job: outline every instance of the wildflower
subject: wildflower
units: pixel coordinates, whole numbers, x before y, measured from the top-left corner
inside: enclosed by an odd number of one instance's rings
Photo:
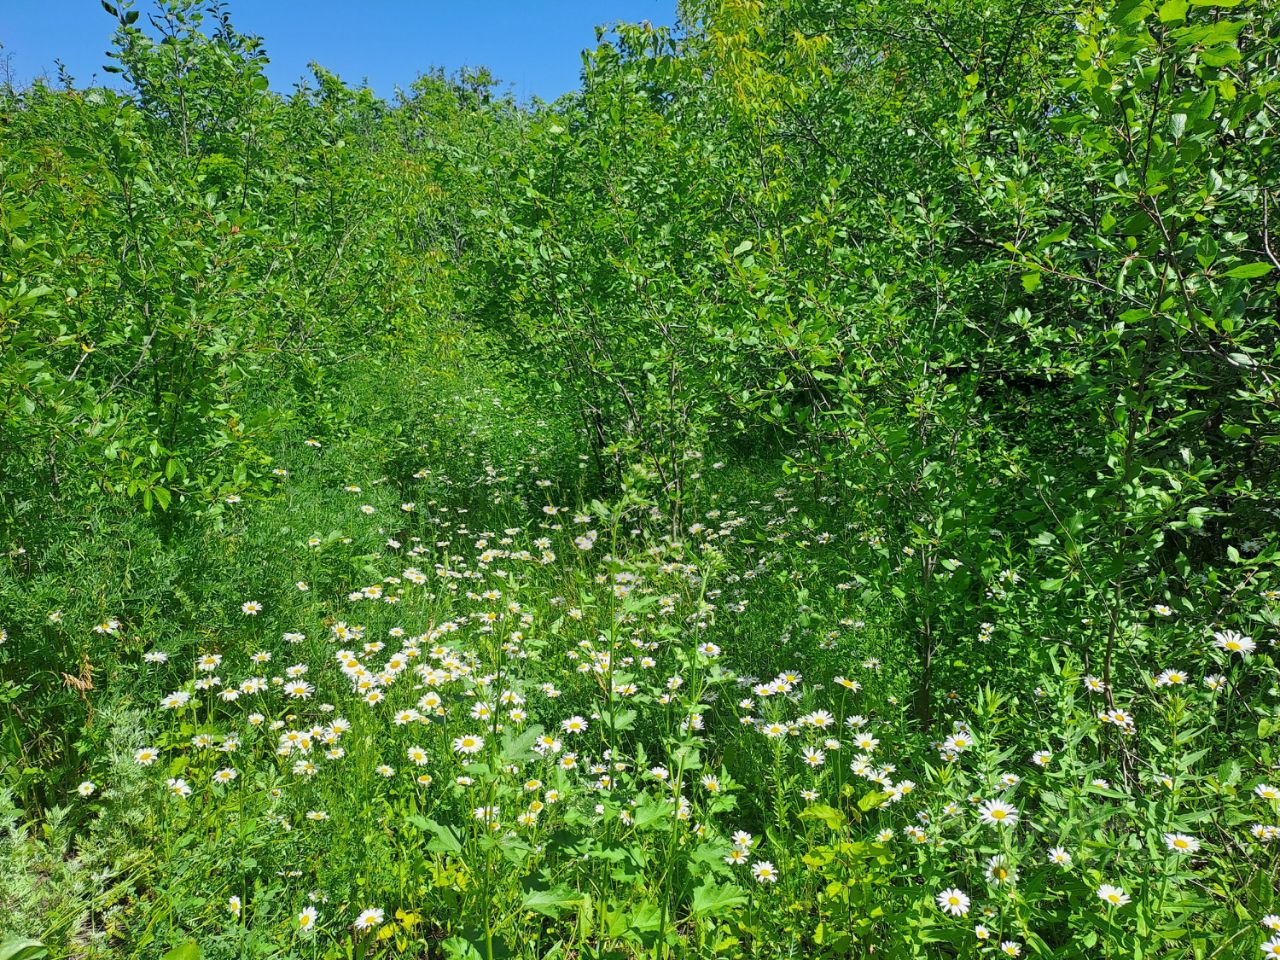
[[[242,910],[242,901],[239,896],[233,895],[228,900],[228,910],[233,916],[240,917]]]
[[[979,809],[980,816],[983,822],[990,825],[1011,826],[1018,821],[1018,812],[1013,806],[1003,801],[996,799],[984,802]]]
[[[134,756],[135,762],[143,766],[150,766],[158,759],[159,753],[156,748],[150,747],[145,747],[135,751]]]
[[[1017,957],[1021,955],[1022,951],[1021,945],[1015,941],[1003,941],[1000,946],[1001,952],[1010,957]]]
[[[746,863],[748,859],[748,854],[746,850],[734,847],[724,858],[724,863],[731,865],[741,865]]]
[[[251,616],[255,616],[263,610],[263,606],[260,602],[254,601],[247,601],[240,606],[243,614]]]
[[[215,772],[211,779],[216,784],[227,785],[234,781],[238,776],[238,771],[233,768],[222,768]]]
[[[563,730],[567,733],[571,733],[575,734],[583,732],[588,728],[588,723],[583,717],[575,715],[564,720],[561,724]]]
[[[86,798],[90,797],[96,791],[96,785],[90,781],[84,781],[78,786],[77,791],[80,796]]]
[[[1214,633],[1215,646],[1219,649],[1229,653],[1235,653],[1241,655],[1246,655],[1255,651],[1256,643],[1250,638],[1232,630],[1228,630]]]
[[[1052,847],[1048,852],[1048,856],[1049,862],[1061,867],[1065,869],[1071,867],[1073,862],[1071,854],[1062,846]]]
[[[1280,935],[1270,939],[1261,945],[1261,951],[1264,958],[1280,958]]]
[[[384,912],[378,908],[370,908],[361,912],[358,916],[353,925],[355,929],[360,931],[367,930],[382,923],[384,918]]]
[[[989,928],[982,924],[975,924],[974,931],[975,938],[981,941],[985,941],[989,939],[991,935]]]
[[[758,861],[752,865],[751,871],[755,879],[760,883],[776,883],[778,876],[777,870],[771,862],[767,861]]]
[[[1018,876],[1016,867],[1012,866],[1004,855],[997,854],[989,858],[985,874],[987,881],[997,886],[1006,885],[1011,885],[1017,882]]]
[[[1257,796],[1263,799],[1270,800],[1280,800],[1280,789],[1267,783],[1262,783],[1255,786],[1254,791]]]
[[[1163,838],[1167,848],[1171,852],[1182,854],[1194,854],[1200,849],[1200,843],[1196,838],[1180,833],[1166,833]]]
[[[474,735],[465,735],[454,739],[452,746],[456,753],[468,755],[478,753],[483,747],[485,742],[482,736]]]
[[[1109,884],[1102,884],[1097,889],[1097,894],[1103,901],[1112,906],[1122,906],[1130,903],[1130,897],[1122,888]]]
[[[948,888],[937,895],[936,901],[940,910],[954,917],[962,917],[968,914],[971,899],[962,891],[956,888]]]

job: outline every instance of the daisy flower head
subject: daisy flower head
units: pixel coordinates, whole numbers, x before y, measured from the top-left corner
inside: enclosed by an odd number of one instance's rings
[[[81,797],[88,798],[96,791],[96,785],[91,781],[83,781],[77,788],[77,792]]]
[[[1101,884],[1097,889],[1097,896],[1110,906],[1123,906],[1130,903],[1131,899],[1123,888],[1110,884]]]
[[[249,616],[255,616],[263,610],[263,605],[257,601],[247,601],[241,605],[242,613]]]
[[[954,917],[962,917],[968,914],[970,906],[970,898],[962,891],[956,888],[949,888],[937,894],[936,901],[940,910]]]
[[[767,883],[776,883],[778,876],[778,872],[773,864],[768,861],[758,861],[751,866],[752,873],[757,882],[762,884]]]
[[[1018,881],[1018,871],[1005,855],[997,854],[988,859],[985,876],[989,883],[997,886],[1012,885]]]
[[[1196,838],[1182,833],[1172,833],[1165,833],[1163,838],[1168,851],[1178,854],[1193,854],[1199,851],[1201,844]]]
[[[143,747],[134,752],[134,758],[135,762],[142,766],[150,766],[159,758],[159,752],[153,747]]]
[[[1256,643],[1249,637],[1232,630],[1214,632],[1214,645],[1219,649],[1229,653],[1233,653],[1241,656],[1250,654],[1256,650]]]
[[[997,826],[1013,826],[1018,821],[1018,813],[1016,808],[1002,800],[994,799],[983,802],[979,808],[979,815],[984,823]]]
[[[361,931],[367,930],[382,923],[384,918],[384,913],[382,909],[378,908],[370,908],[362,911],[357,917],[353,925],[356,930]]]

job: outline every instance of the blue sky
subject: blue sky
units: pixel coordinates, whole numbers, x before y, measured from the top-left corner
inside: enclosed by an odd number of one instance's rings
[[[549,101],[578,86],[581,49],[593,46],[596,23],[649,20],[660,25],[675,21],[676,0],[356,0],[230,0],[228,6],[238,30],[263,36],[271,62],[266,72],[275,90],[289,91],[313,59],[354,85],[366,77],[376,92],[389,97],[397,85],[406,86],[427,67],[442,66],[449,72],[461,66],[486,66],[521,99],[536,95]],[[103,70],[114,22],[97,0],[0,0],[0,56],[10,56],[15,82],[25,84],[41,74],[56,77],[55,58],[60,58],[80,85],[113,81]],[[153,8],[149,0],[135,5],[144,14]]]

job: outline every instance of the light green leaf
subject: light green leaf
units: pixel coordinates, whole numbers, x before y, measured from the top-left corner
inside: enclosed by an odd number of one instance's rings
[[[1264,276],[1272,270],[1272,265],[1264,262],[1256,262],[1254,263],[1238,265],[1225,272],[1224,276],[1235,278],[1241,278],[1250,279]]]
[[[41,960],[48,955],[48,949],[38,940],[23,938],[13,938],[0,943],[0,960]]]
[[[556,919],[569,909],[573,909],[581,905],[586,895],[561,884],[549,889],[528,891],[522,901],[524,908]]]
[[[731,884],[718,884],[710,880],[695,889],[691,909],[696,916],[722,916],[732,908],[747,903],[747,897],[743,889]]]

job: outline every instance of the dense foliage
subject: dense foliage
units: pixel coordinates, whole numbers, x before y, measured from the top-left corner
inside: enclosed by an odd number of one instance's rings
[[[118,88],[0,88],[0,957],[213,957],[1243,957],[1280,956],[1280,344],[1279,14],[1266,0],[1138,0],[1067,7],[1042,0],[684,0],[678,29],[619,24],[584,56],[581,90],[552,103],[516,104],[484,69],[423,75],[388,102],[321,69],[288,97],[268,90],[264,41],[240,33],[221,7],[166,0],[152,13],[108,4]]]

